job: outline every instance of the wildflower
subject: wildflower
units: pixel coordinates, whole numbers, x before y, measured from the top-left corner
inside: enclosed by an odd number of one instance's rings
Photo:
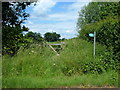
[[[34,53],[34,51],[30,51],[33,53]]]

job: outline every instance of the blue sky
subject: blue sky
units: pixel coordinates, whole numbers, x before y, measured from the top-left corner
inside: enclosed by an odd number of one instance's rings
[[[41,0],[37,2],[36,6],[32,5],[29,6],[26,10],[30,15],[30,17],[26,20],[27,21],[23,24],[29,28],[29,31],[38,32],[42,34],[43,35],[47,32],[56,32],[61,35],[61,38],[64,38],[69,39],[74,37],[78,34],[76,28],[77,19],[79,14],[78,15],[78,11],[80,11],[82,7],[88,4],[88,1],[84,2],[74,1],[76,2],[60,2],[53,0]]]

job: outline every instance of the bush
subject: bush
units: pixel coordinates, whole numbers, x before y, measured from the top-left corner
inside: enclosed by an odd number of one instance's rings
[[[84,40],[78,39],[72,39],[68,41],[67,40],[67,44],[66,47],[63,52],[60,53],[61,56],[57,58],[59,62],[61,70],[63,73],[63,74],[67,76],[71,76],[75,74],[86,74],[91,73],[102,74],[104,72],[111,70],[116,70],[117,72],[118,68],[118,62],[116,61],[114,61],[112,52],[108,51],[106,48],[106,46],[101,45],[97,43],[96,52],[96,57],[94,60],[93,53],[93,44]]]
[[[112,17],[108,17],[107,19],[99,21],[99,22],[86,25],[81,31],[78,32],[80,33],[79,37],[86,40],[91,41],[93,42],[93,38],[89,37],[89,33],[97,32],[96,33],[96,41],[102,44],[107,46],[109,51],[113,52],[113,56],[114,54],[113,58],[114,60],[118,60],[119,58],[120,53],[119,49],[120,39],[119,41],[120,37],[120,31],[119,24],[120,22],[119,22],[117,17],[111,18]]]

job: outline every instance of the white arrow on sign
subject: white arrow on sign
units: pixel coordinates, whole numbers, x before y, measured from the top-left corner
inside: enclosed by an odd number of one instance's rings
[[[90,33],[89,35],[90,37],[94,37],[94,33]]]

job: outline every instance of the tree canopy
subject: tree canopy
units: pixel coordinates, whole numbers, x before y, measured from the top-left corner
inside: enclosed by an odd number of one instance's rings
[[[26,34],[25,35],[26,38],[29,38],[36,42],[41,42],[43,39],[40,33],[36,33],[35,31],[35,33],[31,31]]]
[[[51,32],[48,32],[44,34],[44,39],[49,42],[51,42],[58,41],[60,37],[60,34],[58,34],[55,32],[49,33]]]
[[[79,29],[82,29],[82,27],[85,27],[83,26],[89,24],[94,23],[107,18],[108,17],[114,17],[119,15],[118,11],[119,9],[119,3],[117,2],[91,2],[86,6],[79,12],[79,16],[77,25]]]
[[[2,42],[3,54],[7,54],[14,55],[19,48],[20,46],[21,41],[22,43],[23,37],[23,33],[21,32],[26,31],[30,30],[26,27],[21,25],[26,19],[27,21],[27,17],[29,17],[29,14],[25,12],[26,7],[31,4],[28,2],[16,2],[12,3],[6,2],[2,2]]]
[[[102,44],[107,46],[113,53],[116,59],[118,59],[119,55],[118,55],[120,52],[117,50],[119,50],[120,38],[120,30],[119,25],[120,21],[118,20],[119,12],[118,14],[119,6],[119,2],[92,2],[90,3],[82,9],[79,13],[79,17],[77,25],[78,29],[79,35],[80,38],[85,39],[91,41],[93,41],[93,38],[91,38],[87,35],[95,31],[97,33],[96,38],[97,42],[101,43]]]

